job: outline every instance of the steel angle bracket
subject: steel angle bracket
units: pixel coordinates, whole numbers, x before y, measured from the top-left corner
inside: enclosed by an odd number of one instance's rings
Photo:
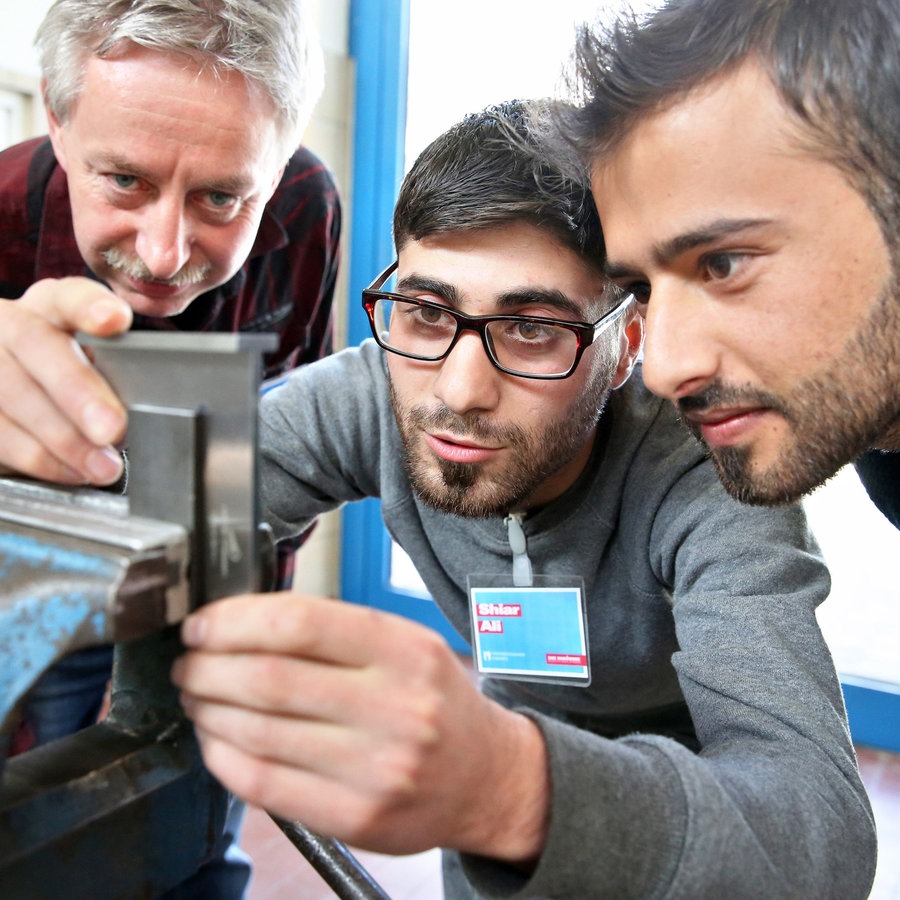
[[[97,366],[131,410],[128,440],[129,471],[127,492],[131,514],[179,522],[189,528],[196,537],[191,577],[195,604],[261,588],[267,576],[269,545],[259,528],[257,445],[257,413],[262,353],[278,346],[275,334],[194,334],[138,332],[107,340],[84,338],[81,342],[90,347]],[[197,418],[199,451],[193,454],[197,471],[180,471],[191,455],[190,449],[180,444],[158,424],[175,409]],[[193,480],[193,493],[183,488],[187,480]]]

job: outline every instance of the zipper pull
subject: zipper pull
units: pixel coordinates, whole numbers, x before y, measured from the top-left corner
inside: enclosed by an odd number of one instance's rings
[[[525,513],[517,512],[508,514],[504,521],[507,526],[509,543],[513,554],[513,581],[515,587],[533,587],[533,578],[532,565],[527,553],[526,537],[521,524]]]

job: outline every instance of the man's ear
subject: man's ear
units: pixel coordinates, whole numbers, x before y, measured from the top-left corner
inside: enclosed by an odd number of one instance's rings
[[[616,389],[625,384],[632,372],[642,347],[644,335],[644,320],[635,309],[628,313],[630,318],[623,331],[621,338],[619,362],[612,383],[612,389]]]
[[[64,142],[62,135],[64,126],[57,116],[51,109],[47,101],[46,88],[46,82],[42,80],[41,90],[46,118],[48,126],[48,132],[56,159],[62,169],[67,172],[67,165]]]

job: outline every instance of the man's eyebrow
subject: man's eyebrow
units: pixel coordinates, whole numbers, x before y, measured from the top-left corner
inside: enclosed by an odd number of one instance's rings
[[[102,154],[97,157],[94,168],[101,169],[107,169],[121,173],[126,173],[152,183],[156,177],[151,171],[123,157],[110,154]],[[252,188],[252,180],[241,176],[225,176],[211,179],[193,189],[199,191],[216,191],[231,194],[244,194]]]
[[[495,296],[494,301],[498,314],[526,305],[541,304],[575,316],[581,319],[585,314],[584,308],[562,291],[537,287],[516,287]],[[412,274],[404,277],[398,283],[397,292],[403,294],[418,291],[436,295],[447,304],[457,308],[461,306],[464,299],[454,285],[441,280],[421,275]]]
[[[555,289],[525,287],[504,292],[497,298],[497,306],[499,310],[515,308],[527,305],[539,304],[543,306],[548,306],[561,312],[568,313],[580,319],[585,317],[585,308],[562,291]]]
[[[773,220],[764,218],[752,219],[720,219],[698,228],[675,236],[653,246],[651,252],[654,263],[660,266],[666,266],[679,256],[687,252],[716,243],[723,238],[733,236],[752,229],[772,224]],[[604,269],[610,279],[621,279],[637,274],[638,269],[623,261],[607,259]]]
[[[94,168],[99,169],[109,169],[124,173],[148,180],[151,180],[151,175],[149,171],[129,160],[116,154],[99,154],[94,164]]]
[[[454,285],[438,279],[413,273],[404,277],[397,282],[397,293],[404,294],[415,292],[424,292],[436,295],[449,304],[455,306],[459,306],[458,293]]]
[[[255,186],[251,179],[238,176],[217,178],[198,186],[195,190],[213,191],[237,195],[244,195],[253,190]]]

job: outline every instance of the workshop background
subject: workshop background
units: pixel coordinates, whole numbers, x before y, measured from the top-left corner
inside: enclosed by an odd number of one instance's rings
[[[359,289],[386,261],[390,248],[390,210],[398,181],[417,153],[434,137],[467,112],[510,97],[546,94],[554,90],[575,22],[592,17],[599,4],[594,0],[556,0],[552,19],[526,14],[511,0],[377,0],[318,0],[316,6],[326,65],[326,87],[304,141],[331,166],[340,187],[345,208],[343,265],[336,295],[336,344],[357,343],[366,332],[358,302]],[[819,615],[844,683],[864,776],[872,794],[881,833],[881,859],[873,899],[900,899],[900,762],[900,656],[896,649],[900,626],[900,590],[896,575],[900,538],[868,501],[852,469],[845,470],[806,502],[810,519],[832,569],[834,591]],[[403,553],[391,544],[379,521],[377,505],[324,517],[298,557],[296,586],[303,591],[365,602],[411,615],[444,630],[445,626]],[[0,0],[0,148],[45,131],[32,38],[52,0]],[[291,866],[301,858],[262,814],[248,822],[248,837],[262,854],[252,900],[282,897],[317,897],[314,872],[307,888]],[[371,856],[372,870],[392,879],[392,897],[437,897],[436,853],[406,862],[406,876],[395,865]]]

